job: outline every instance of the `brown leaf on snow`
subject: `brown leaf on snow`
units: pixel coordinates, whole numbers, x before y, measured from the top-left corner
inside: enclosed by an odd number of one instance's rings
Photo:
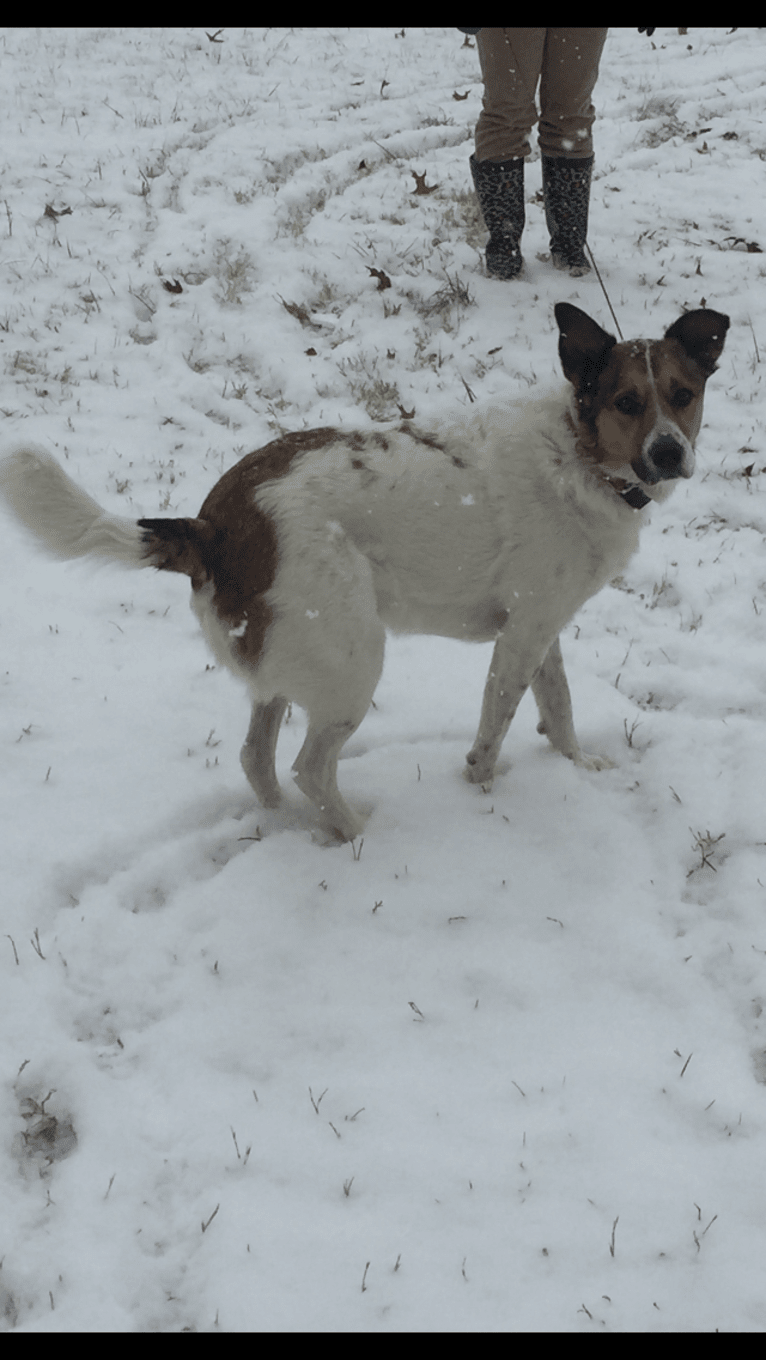
[[[467,100],[470,91],[468,91],[464,94],[460,95],[457,91],[453,91],[452,97],[454,101],[458,101],[459,102]]]
[[[169,280],[163,280],[163,288],[170,293],[179,294],[183,292],[182,286],[176,278],[172,282]]]
[[[384,271],[372,267],[368,267],[368,271],[370,274],[378,279],[377,290],[382,291],[391,287],[391,281]]]
[[[415,195],[425,195],[433,193],[439,186],[426,186],[426,171],[421,176],[415,171],[411,171],[416,181],[416,187],[414,191]]]
[[[295,303],[287,303],[280,295],[280,301],[287,312],[298,320],[301,325],[313,325],[309,314],[305,307]]]

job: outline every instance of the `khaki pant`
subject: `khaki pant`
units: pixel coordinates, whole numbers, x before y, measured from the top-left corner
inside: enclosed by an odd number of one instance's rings
[[[484,84],[483,108],[475,132],[476,160],[500,161],[524,157],[530,153],[529,134],[538,118],[534,93],[540,80],[540,109],[538,139],[542,155],[578,159],[590,157],[593,153],[591,130],[596,112],[590,99],[597,79],[599,61],[608,30],[604,28],[482,28],[476,38]]]

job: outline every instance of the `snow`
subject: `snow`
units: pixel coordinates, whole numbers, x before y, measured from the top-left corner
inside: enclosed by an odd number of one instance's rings
[[[523,700],[490,796],[459,778],[477,723],[489,649],[436,639],[392,638],[374,707],[345,752],[339,781],[350,802],[370,813],[362,843],[328,848],[288,771],[301,742],[302,714],[291,713],[277,752],[286,809],[259,809],[237,762],[249,715],[245,693],[206,653],[181,577],[47,562],[4,520],[1,569],[3,886],[0,943],[0,1323],[15,1331],[331,1330],[763,1331],[766,1326],[766,1022],[766,619],[763,198],[763,30],[611,30],[597,87],[596,163],[589,239],[625,336],[655,336],[702,299],[733,319],[720,367],[709,384],[696,476],[654,512],[628,571],[583,610],[562,638],[580,737],[616,765],[594,774],[557,757],[536,734],[534,702]],[[280,432],[330,423],[355,427],[415,410],[419,422],[477,399],[519,395],[558,375],[553,303],[569,299],[614,330],[596,275],[572,281],[548,265],[537,153],[527,167],[526,275],[508,286],[483,277],[480,228],[467,163],[482,94],[475,47],[453,29],[155,30],[15,29],[4,30],[0,194],[2,443],[42,442],[101,504],[122,515],[194,514],[221,471]]]

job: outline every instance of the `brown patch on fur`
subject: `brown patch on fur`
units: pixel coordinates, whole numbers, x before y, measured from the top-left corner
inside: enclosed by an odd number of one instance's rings
[[[196,591],[210,581],[215,586],[212,604],[223,624],[233,630],[246,623],[244,634],[233,640],[242,660],[254,665],[260,655],[273,612],[262,598],[274,582],[279,551],[276,532],[270,518],[256,505],[255,494],[259,486],[287,474],[296,458],[345,439],[335,428],[327,428],[289,433],[250,454],[225,473],[209,493],[196,519],[139,520],[139,526],[146,528],[147,555],[158,569],[180,572],[189,576]]]
[[[210,552],[214,550],[215,533],[210,526],[200,519],[140,519],[137,524],[147,531],[142,537],[147,546],[145,555],[157,569],[178,572],[190,576],[194,589],[199,589],[209,578],[207,563]]]
[[[404,423],[398,427],[398,432],[407,435],[415,442],[420,443],[430,448],[445,452],[443,445],[439,444],[435,437],[407,423]]]
[[[488,612],[488,625],[499,635],[505,627],[510,616],[510,610],[506,607],[501,605],[491,606]]]
[[[404,423],[398,427],[398,432],[408,435],[414,442],[422,444],[431,449],[441,452],[450,457],[452,464],[463,469],[467,464],[457,455],[447,455],[447,451],[444,447],[433,435]]]

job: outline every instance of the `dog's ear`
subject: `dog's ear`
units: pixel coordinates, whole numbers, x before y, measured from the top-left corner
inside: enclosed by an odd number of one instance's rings
[[[666,331],[665,338],[678,340],[688,355],[701,369],[707,378],[713,373],[723,348],[729,324],[729,317],[712,310],[701,309],[685,313]]]
[[[557,303],[554,309],[556,321],[560,331],[559,354],[565,376],[580,394],[593,386],[604,367],[617,339],[610,335],[580,309],[570,303]]]

